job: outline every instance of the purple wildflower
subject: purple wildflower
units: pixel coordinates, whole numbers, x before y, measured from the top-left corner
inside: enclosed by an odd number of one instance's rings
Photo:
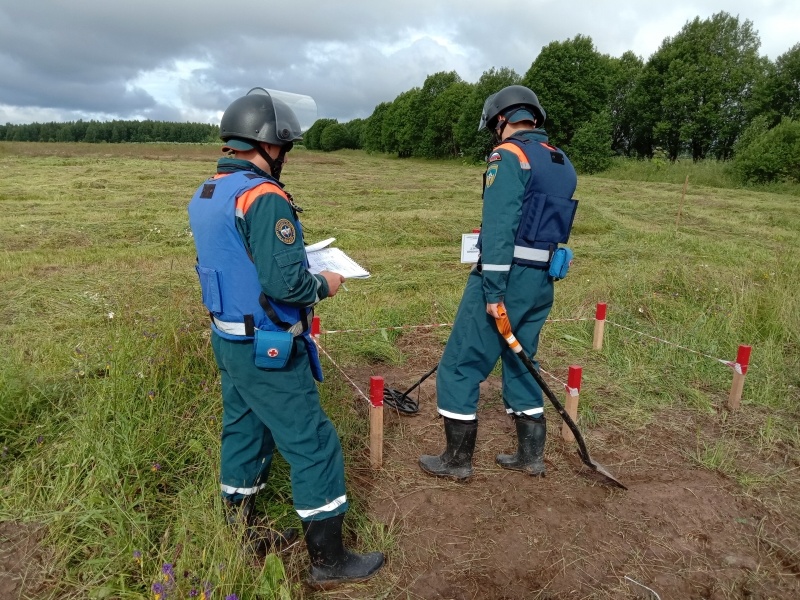
[[[159,582],[154,582],[151,589],[155,600],[162,600],[164,597],[164,592],[165,592],[163,584]]]
[[[152,399],[155,397],[156,393],[154,390],[149,390],[147,393],[148,398]]]
[[[206,581],[204,584],[203,589],[200,596],[201,600],[211,600],[213,593],[213,588],[210,582]]]
[[[44,440],[44,438],[41,434],[40,436],[38,436],[36,440],[36,444],[39,445],[43,444]]]
[[[172,563],[165,563],[162,567],[163,580],[166,582],[171,582],[174,578],[174,571]]]
[[[156,472],[161,470],[161,466],[159,462],[153,462],[151,466],[151,471]]]
[[[199,596],[199,593],[197,589],[196,588],[192,588],[189,592],[189,597],[191,598],[195,598]]]
[[[227,595],[225,598],[225,600],[239,600],[237,594],[233,593],[234,594]]]

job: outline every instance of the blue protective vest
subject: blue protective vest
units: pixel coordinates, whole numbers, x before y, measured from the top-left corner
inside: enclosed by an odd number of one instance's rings
[[[282,189],[276,181],[248,171],[237,171],[222,177],[209,179],[198,188],[188,206],[189,220],[197,253],[196,269],[200,282],[203,303],[210,312],[212,330],[221,337],[232,340],[253,340],[255,329],[274,331],[286,331],[290,329],[297,335],[304,335],[314,378],[322,382],[322,370],[316,345],[310,337],[309,323],[313,312],[311,308],[291,306],[268,297],[263,293],[255,266],[236,226],[236,198],[257,186],[266,183],[275,185],[275,193],[284,196]],[[296,229],[302,242],[302,230],[299,220],[295,218]]]
[[[512,136],[495,148],[511,151],[519,158],[522,170],[531,169],[531,175],[525,188],[520,220],[515,239],[514,263],[541,268],[548,268],[552,257],[559,244],[568,242],[578,203],[572,197],[577,185],[577,177],[574,167],[562,151],[544,141]]]

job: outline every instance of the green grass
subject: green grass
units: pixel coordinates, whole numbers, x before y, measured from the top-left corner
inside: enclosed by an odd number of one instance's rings
[[[670,183],[683,185],[688,176],[690,185],[697,185],[721,188],[741,188],[741,184],[733,170],[731,162],[711,159],[695,162],[690,158],[682,158],[672,162],[660,156],[656,156],[651,159],[640,160],[621,157],[614,158],[610,169],[597,175],[599,177],[617,180],[640,181]],[[797,186],[789,183],[774,183],[750,186],[755,191],[761,191],[797,195]]]
[[[0,194],[0,301],[2,353],[0,360],[1,518],[45,523],[54,553],[52,598],[142,598],[159,578],[163,563],[174,563],[181,595],[208,580],[219,594],[236,593],[241,597],[307,597],[310,593],[297,583],[305,567],[302,560],[269,561],[263,569],[251,569],[223,524],[216,482],[220,411],[219,384],[194,271],[194,252],[184,209],[196,186],[212,171],[217,146],[0,144],[4,184]],[[718,362],[612,325],[619,324],[717,358],[732,360],[740,343],[754,346],[743,402],[752,425],[745,430],[724,429],[715,444],[702,439],[685,451],[698,465],[734,477],[749,489],[771,485],[769,476],[750,471],[742,449],[762,455],[800,450],[800,293],[800,204],[793,195],[732,187],[717,164],[680,165],[681,169],[651,176],[641,165],[619,165],[601,177],[581,177],[576,195],[581,200],[571,243],[577,257],[568,278],[559,284],[552,318],[585,318],[589,321],[550,324],[544,331],[540,355],[544,368],[561,374],[573,363],[585,365],[580,424],[590,427],[609,422],[640,429],[678,410],[707,414],[721,412],[731,381],[731,370]],[[285,169],[285,182],[302,208],[308,242],[329,238],[373,273],[319,306],[323,329],[366,329],[453,322],[468,268],[458,263],[460,235],[480,225],[480,166],[386,158],[347,151],[321,155],[298,149]],[[361,549],[391,549],[395,532],[366,518],[363,501],[367,423],[350,387],[329,363],[326,383],[319,389],[343,440],[352,510],[346,521]],[[397,342],[414,330],[328,335],[324,344],[342,366],[401,365],[408,359]],[[277,458],[262,505],[280,527],[297,526],[285,463]],[[604,352],[590,351],[595,303],[609,304]],[[433,337],[441,347],[449,331],[439,328]],[[686,174],[690,183],[677,220]]]

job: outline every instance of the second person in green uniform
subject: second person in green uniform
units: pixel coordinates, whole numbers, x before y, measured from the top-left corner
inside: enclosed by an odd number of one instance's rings
[[[490,155],[484,178],[482,226],[478,244],[481,254],[477,265],[470,273],[437,373],[437,408],[444,421],[446,447],[442,455],[423,455],[419,460],[420,468],[429,474],[456,479],[468,479],[473,473],[472,459],[478,427],[477,412],[480,383],[486,379],[498,360],[502,358],[502,392],[505,408],[515,421],[519,449],[513,455],[497,455],[496,463],[502,467],[542,476],[545,471],[543,459],[546,431],[542,392],[522,362],[509,348],[497,330],[498,305],[504,304],[515,335],[530,358],[536,355],[540,332],[553,304],[553,278],[547,273],[551,259],[560,242],[566,242],[577,202],[572,198],[577,182],[575,170],[563,152],[550,144],[546,133],[541,127],[547,115],[532,90],[515,84],[504,89],[486,99],[479,129],[488,128],[493,134],[496,146]]]

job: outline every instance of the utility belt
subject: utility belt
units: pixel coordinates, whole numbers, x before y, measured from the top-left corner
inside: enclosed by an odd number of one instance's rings
[[[555,280],[560,280],[565,278],[572,263],[573,257],[573,252],[570,248],[565,246],[556,248],[552,250],[536,249],[519,246],[515,246],[514,251],[514,258],[511,263],[542,270],[547,270],[549,275]],[[483,269],[480,255],[475,268],[478,273],[482,273]]]
[[[295,338],[303,336],[306,330],[301,320],[285,331],[263,330],[251,327],[253,318],[249,315],[245,315],[245,321],[251,322],[226,322],[212,316],[212,322],[219,331],[230,335],[241,336],[245,339],[253,338],[253,358],[255,366],[262,369],[271,370],[280,369],[286,366],[293,355]]]
[[[250,338],[254,337],[256,331],[267,331],[265,330],[257,330],[252,323],[252,315],[246,315],[244,321],[235,322],[223,321],[212,315],[211,319],[215,327],[222,332],[231,335],[246,337]],[[294,337],[302,335],[308,330],[303,321],[299,321],[291,326],[285,331]],[[251,325],[248,327],[248,319]]]
[[[521,246],[514,246],[514,256],[512,263],[530,267],[542,270],[548,270],[552,255],[551,251],[540,249],[534,249]],[[483,270],[482,263],[482,257],[479,256],[476,266],[476,270],[481,274]],[[542,264],[530,264],[526,261],[535,261]]]

